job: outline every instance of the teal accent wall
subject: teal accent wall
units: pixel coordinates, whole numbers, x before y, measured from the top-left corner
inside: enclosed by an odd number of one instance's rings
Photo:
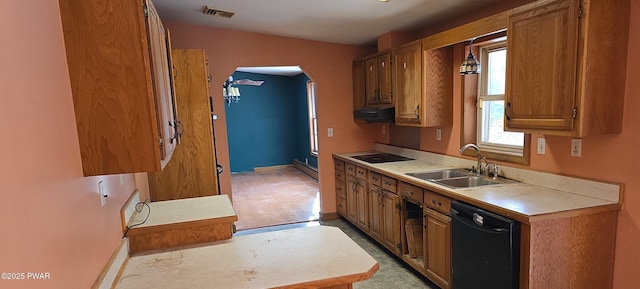
[[[235,72],[232,77],[237,80],[241,79],[264,80],[263,85],[259,86],[240,85],[240,102],[225,105],[231,172],[243,172],[252,171],[256,167],[264,167],[291,164],[296,157],[303,162],[308,159],[310,164],[317,166],[317,158],[309,158],[309,141],[306,86],[307,76],[303,74],[291,77],[285,76],[278,76],[241,72]]]

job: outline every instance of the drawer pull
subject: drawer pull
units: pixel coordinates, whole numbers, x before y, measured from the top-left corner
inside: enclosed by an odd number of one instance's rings
[[[437,206],[440,207],[442,206],[442,203],[434,200],[432,200],[432,203]]]

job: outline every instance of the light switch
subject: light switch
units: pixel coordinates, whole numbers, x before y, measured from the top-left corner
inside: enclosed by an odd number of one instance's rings
[[[538,138],[537,141],[537,154],[541,155],[545,155],[546,151],[546,142],[545,138]]]
[[[328,128],[327,133],[328,137],[333,137],[333,128]]]

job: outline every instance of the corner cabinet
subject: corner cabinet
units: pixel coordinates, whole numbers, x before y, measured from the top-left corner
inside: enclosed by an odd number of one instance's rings
[[[171,66],[169,37],[163,26],[152,3],[148,1],[117,0],[104,2],[59,0],[65,43],[84,176],[160,171],[168,162],[179,140],[181,125],[177,119]]]
[[[352,70],[353,78],[353,111],[366,107],[366,94],[365,67],[366,65],[365,60],[358,60],[353,62]]]
[[[629,15],[629,0],[549,0],[539,1],[513,9],[508,21],[507,38],[507,71],[505,105],[505,130],[577,137],[591,135],[620,133],[622,125],[622,115],[625,89]]]
[[[395,104],[396,110],[396,125],[424,127],[435,127],[453,124],[453,69],[452,46],[426,50],[422,50],[422,39],[407,44],[393,51],[394,83],[393,90],[396,96]]]

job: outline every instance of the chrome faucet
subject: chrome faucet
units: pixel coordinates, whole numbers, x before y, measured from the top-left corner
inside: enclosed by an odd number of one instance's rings
[[[479,149],[476,144],[470,143],[469,143],[460,148],[459,152],[461,154],[466,150],[470,148],[474,149],[476,152],[477,160],[476,173],[479,177],[481,175],[482,171],[481,163],[483,157]]]

